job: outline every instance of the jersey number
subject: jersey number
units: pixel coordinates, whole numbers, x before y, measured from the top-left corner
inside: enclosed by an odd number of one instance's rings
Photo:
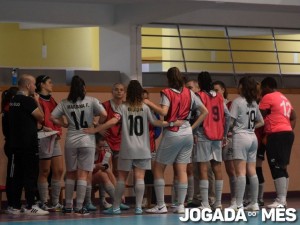
[[[134,133],[137,136],[141,136],[143,133],[143,118],[142,116],[138,116],[134,117],[133,115],[129,115],[128,119],[130,123],[129,126],[129,135],[132,136],[133,136]]]
[[[284,108],[283,109],[284,116],[289,118],[291,113],[291,106],[289,102],[283,101],[282,101],[280,105],[280,106]]]
[[[249,112],[248,110],[247,114],[249,118],[248,121],[248,129],[254,129],[255,127],[255,121],[256,115],[255,117],[255,112],[256,111],[252,110]]]
[[[84,121],[84,111],[81,111],[80,120],[80,124],[78,123],[75,112],[71,112],[71,117],[72,115],[75,124],[76,130],[79,130],[81,128],[88,128],[88,125],[86,121]]]
[[[218,122],[220,120],[219,109],[217,106],[213,106],[212,109],[212,111],[213,117],[212,117],[214,121]]]

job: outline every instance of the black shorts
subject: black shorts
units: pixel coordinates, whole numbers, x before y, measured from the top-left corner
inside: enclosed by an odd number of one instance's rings
[[[289,164],[291,151],[294,140],[294,134],[291,130],[287,132],[280,132],[269,134],[267,137],[266,152],[269,164],[271,165],[272,164],[276,166],[283,167],[283,168],[287,166]]]
[[[266,146],[263,144],[261,144],[257,150],[257,158],[263,160],[264,162],[265,158]]]

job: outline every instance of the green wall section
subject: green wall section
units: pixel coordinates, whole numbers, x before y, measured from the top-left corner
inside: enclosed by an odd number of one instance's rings
[[[95,70],[99,70],[100,61],[99,60],[99,27],[71,28],[47,29],[20,29],[18,24],[0,24],[0,66],[5,67],[52,68],[78,69]],[[47,45],[47,58],[42,57],[42,45]]]

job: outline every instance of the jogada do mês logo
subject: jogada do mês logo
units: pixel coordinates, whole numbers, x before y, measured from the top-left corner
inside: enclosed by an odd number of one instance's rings
[[[198,222],[202,221],[205,222],[238,222],[242,221],[246,222],[251,218],[261,218],[262,222],[270,221],[275,222],[295,222],[297,219],[297,213],[296,209],[292,208],[285,208],[281,205],[280,207],[271,209],[262,208],[259,212],[255,211],[245,211],[242,209],[235,210],[230,208],[226,208],[223,210],[217,208],[214,212],[210,209],[206,208],[207,209],[191,208],[193,209],[186,208],[183,216],[179,217],[179,220],[183,222],[189,222],[187,221]]]

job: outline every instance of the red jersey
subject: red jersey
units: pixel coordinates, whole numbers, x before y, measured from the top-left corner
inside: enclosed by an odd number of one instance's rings
[[[204,133],[208,139],[213,140],[222,140],[224,135],[224,126],[225,122],[224,107],[224,100],[221,94],[218,93],[214,96],[206,92],[202,91],[196,93],[200,98],[203,103],[206,107],[208,111],[208,116],[204,119],[203,124],[203,129]]]
[[[150,144],[150,148],[151,152],[155,152],[156,148],[155,150],[155,133],[153,125],[149,123],[149,128]]]
[[[259,106],[260,110],[268,110],[269,112],[264,119],[265,123],[265,133],[268,134],[276,132],[287,131],[292,131],[292,129],[290,121],[290,117],[291,111],[293,108],[289,100],[281,93],[276,91],[265,95],[261,100]]]
[[[51,95],[49,99],[48,96],[41,96],[40,94],[39,102],[41,106],[44,113],[44,120],[43,125],[52,129],[53,130],[58,131],[58,136],[61,136],[62,134],[62,129],[60,126],[56,125],[51,121],[50,122],[51,113],[57,105],[56,101],[51,97]]]
[[[168,112],[165,118],[165,120],[169,122],[173,122],[177,120],[184,120],[188,118],[191,108],[191,93],[190,89],[183,87],[181,93],[176,92],[173,90],[169,88],[162,90],[162,93],[169,99],[170,105]],[[171,131],[177,132],[179,129],[179,127],[166,127]]]
[[[121,120],[119,120],[119,122],[115,125],[107,130],[108,131],[108,135],[105,136],[105,138],[111,150],[115,151],[119,151],[120,150],[121,138]],[[115,117],[119,118],[120,117],[118,113],[115,110],[115,104],[111,101],[113,100],[109,100],[103,103],[102,103],[107,113],[107,119],[106,121],[110,120],[110,119]]]

